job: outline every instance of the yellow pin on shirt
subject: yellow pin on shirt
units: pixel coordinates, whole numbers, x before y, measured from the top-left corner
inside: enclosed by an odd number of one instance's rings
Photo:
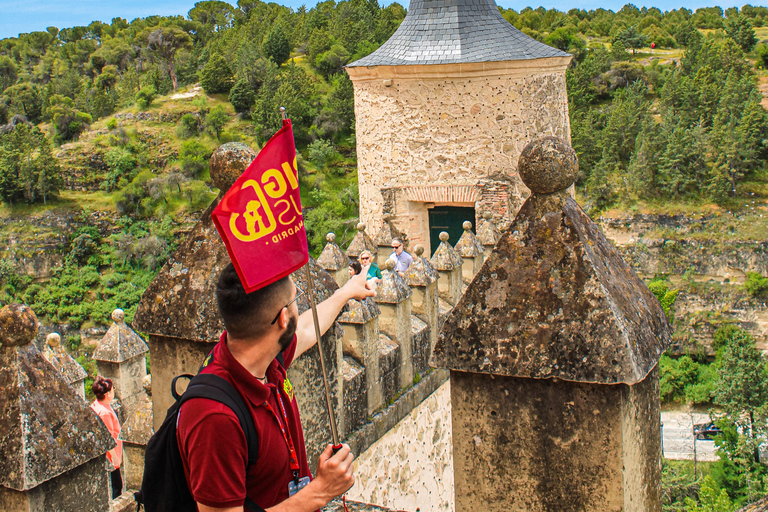
[[[289,398],[291,400],[293,400],[294,396],[293,387],[290,381],[287,376],[284,380],[284,390],[286,394]]]

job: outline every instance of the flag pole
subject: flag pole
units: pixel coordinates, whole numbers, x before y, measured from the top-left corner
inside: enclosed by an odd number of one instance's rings
[[[324,354],[321,345],[321,336],[318,316],[311,275],[310,273],[309,262],[304,266],[307,284],[307,292],[312,312],[317,345],[320,358],[320,364],[322,373],[327,410],[329,416],[334,452],[341,448],[335,417],[332,406]],[[285,107],[280,107],[281,116],[283,120],[287,119],[286,111]]]

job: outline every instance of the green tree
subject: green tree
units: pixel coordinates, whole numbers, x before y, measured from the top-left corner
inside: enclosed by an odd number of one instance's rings
[[[228,93],[233,85],[233,73],[226,59],[222,56],[218,54],[210,58],[203,68],[200,75],[201,84],[204,90],[209,94],[218,93]]]
[[[22,202],[33,203],[39,201],[47,202],[48,198],[57,194],[63,184],[60,167],[57,159],[53,156],[50,143],[39,129],[26,123],[18,123],[12,130],[0,135],[0,169],[4,169],[0,176],[0,199],[7,203]]]
[[[631,48],[634,55],[637,49],[643,48],[647,42],[647,37],[639,32],[636,25],[632,25],[625,28],[618,33],[614,39],[614,45],[616,41],[621,41],[625,48]]]
[[[17,78],[17,72],[16,63],[12,59],[7,56],[2,56],[0,59],[0,91],[2,91],[14,84]]]
[[[291,47],[289,39],[281,25],[278,24],[268,33],[262,45],[262,50],[267,57],[279,66],[283,63],[290,57]]]
[[[224,126],[229,122],[229,117],[224,109],[222,105],[216,105],[208,114],[205,119],[206,128],[218,139]]]
[[[742,13],[735,16],[729,16],[725,22],[725,29],[728,36],[734,40],[741,48],[746,53],[750,52],[758,41],[752,23]]]
[[[244,79],[240,79],[235,83],[230,92],[229,96],[229,100],[237,113],[245,113],[249,112],[254,103],[256,95],[248,80]]]
[[[52,119],[56,132],[56,139],[61,142],[76,138],[92,123],[92,118],[89,114],[82,112],[75,108],[73,99],[59,95],[52,95],[50,99],[49,113]]]
[[[766,380],[766,362],[761,352],[757,349],[754,338],[745,331],[739,330],[734,332],[726,342],[721,356],[715,388],[715,400],[734,424],[742,428],[749,440],[749,444],[754,455],[754,461],[758,462],[757,448],[766,438],[766,409],[768,398],[768,380]]]
[[[178,89],[178,79],[176,73],[179,51],[188,50],[192,48],[192,40],[188,32],[177,26],[171,24],[164,26],[160,26],[150,29],[146,29],[141,36],[146,42],[146,49],[166,66],[169,75],[172,81],[174,91]]]
[[[715,481],[709,475],[703,478],[699,492],[699,498],[698,503],[690,497],[686,498],[686,507],[685,512],[732,512],[736,509],[725,489],[719,489]]]
[[[140,109],[148,109],[154,100],[156,96],[156,91],[154,87],[149,84],[141,89],[137,92],[135,97],[137,105]]]

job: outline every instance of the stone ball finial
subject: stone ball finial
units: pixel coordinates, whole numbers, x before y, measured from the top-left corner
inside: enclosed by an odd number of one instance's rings
[[[29,306],[14,303],[7,305],[0,310],[0,342],[4,346],[23,346],[28,344],[34,340],[38,330],[38,320],[35,314]]]
[[[421,256],[424,252],[425,249],[424,248],[421,244],[417,244],[414,248],[414,252],[417,257],[421,257]]]
[[[395,264],[394,260],[390,259],[388,259],[384,264],[384,266],[386,269],[391,271],[392,270],[395,268]]]
[[[333,232],[329,232],[326,236],[326,239],[328,243],[334,243],[336,238],[336,236]]]
[[[466,232],[467,231],[471,230],[472,226],[472,223],[469,221],[464,221],[463,224],[463,228]]]
[[[533,141],[525,146],[519,158],[518,169],[521,179],[533,193],[548,194],[565,190],[575,182],[578,171],[578,160],[575,150],[564,140],[558,137],[548,136]]]
[[[124,311],[121,309],[117,308],[112,312],[111,317],[112,318],[114,322],[119,323],[123,322],[125,317]]]
[[[246,144],[239,142],[229,142],[218,147],[211,156],[210,161],[210,175],[216,187],[223,191],[227,191],[256,157],[257,153]]]
[[[492,213],[489,211],[487,211],[483,213],[483,218],[488,221],[491,220],[492,217]]]
[[[61,341],[61,337],[58,333],[55,332],[48,334],[46,338],[46,343],[50,348],[55,349],[59,347]]]
[[[143,387],[148,395],[151,396],[152,394],[152,379],[151,374],[147,374],[149,375],[144,376],[142,380],[142,383]]]
[[[357,225],[357,230],[362,232],[363,231],[366,229],[366,224],[362,222],[359,222]]]
[[[392,216],[390,213],[384,213],[382,217],[382,218],[384,221],[388,221],[391,220]]]
[[[439,233],[439,239],[443,242],[447,242],[449,239],[449,235],[447,232],[443,231]]]

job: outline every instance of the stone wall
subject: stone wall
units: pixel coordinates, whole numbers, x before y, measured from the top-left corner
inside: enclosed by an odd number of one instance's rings
[[[517,160],[523,147],[537,136],[554,135],[571,140],[564,70],[570,58],[551,58],[527,61],[425,66],[385,66],[347,68],[355,89],[356,126],[361,220],[371,227],[379,224],[384,206],[381,187],[477,186],[480,180],[491,179],[508,182],[509,202],[517,207],[528,192],[516,174]],[[396,197],[395,225],[409,234],[414,242],[425,244],[423,225],[427,207],[402,204]]]
[[[450,382],[445,382],[401,421],[365,451],[358,455],[355,469],[356,483],[346,495],[351,499],[378,504],[395,509],[454,512],[453,475]]]

